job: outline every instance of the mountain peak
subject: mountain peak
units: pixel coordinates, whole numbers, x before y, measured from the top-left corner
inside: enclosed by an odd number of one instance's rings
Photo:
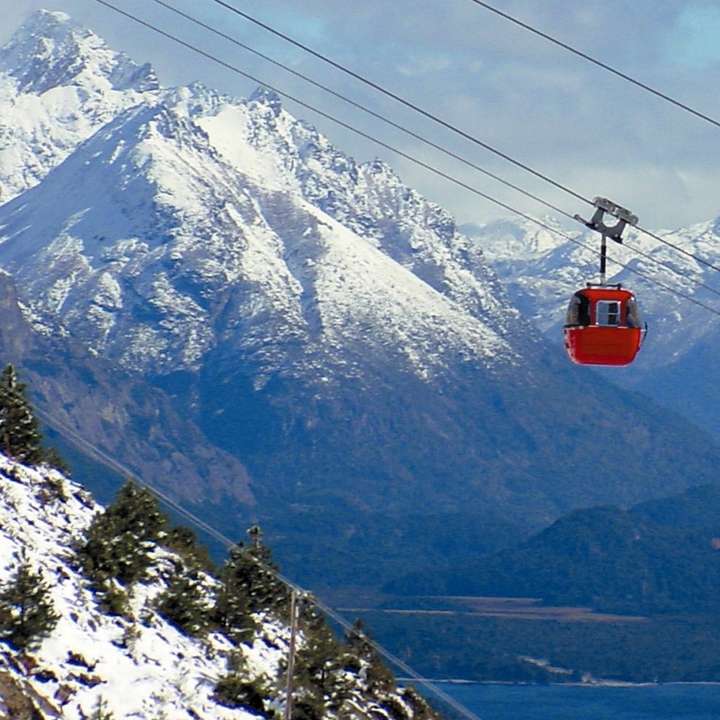
[[[41,94],[61,85],[87,85],[116,90],[132,89],[141,91],[157,89],[158,83],[155,73],[149,64],[138,66],[124,54],[111,50],[99,36],[75,22],[65,12],[40,10],[30,15],[4,47],[0,48],[0,69],[16,80],[21,91]]]
[[[272,111],[275,116],[279,115],[282,109],[282,101],[280,96],[275,91],[263,86],[258,86],[248,99],[249,102],[254,102],[267,105]]]
[[[59,32],[71,27],[79,27],[68,14],[62,11],[53,11],[44,9],[40,9],[30,14],[18,31],[19,33],[24,31],[34,34],[51,34]]]

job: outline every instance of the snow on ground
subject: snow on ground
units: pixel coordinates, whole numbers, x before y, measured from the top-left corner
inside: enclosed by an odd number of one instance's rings
[[[51,635],[31,655],[32,661],[21,664],[9,647],[0,642],[0,669],[10,670],[23,684],[48,701],[68,720],[80,720],[91,715],[101,698],[118,720],[165,718],[173,720],[237,720],[254,717],[241,710],[231,710],[213,702],[212,695],[216,680],[227,672],[226,656],[234,647],[220,634],[211,634],[204,640],[190,639],[151,610],[152,600],[163,588],[156,572],[154,581],[134,586],[131,603],[138,622],[103,614],[73,559],[71,544],[79,540],[95,513],[102,509],[84,489],[48,468],[30,469],[0,456],[0,579],[6,580],[16,563],[16,554],[24,550],[35,571],[40,571],[51,587],[53,604],[62,617]],[[254,672],[274,677],[287,646],[284,629],[268,624],[246,653]],[[171,553],[158,550],[156,567],[169,564]]]

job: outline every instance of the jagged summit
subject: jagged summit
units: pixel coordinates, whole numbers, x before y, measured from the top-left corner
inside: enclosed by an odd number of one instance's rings
[[[110,50],[104,41],[91,31],[79,25],[63,12],[41,10],[32,14],[0,51],[0,69],[16,80],[21,91],[41,94],[62,85],[96,85],[104,79],[109,89],[146,91],[158,89],[158,82],[154,71],[149,64],[139,66],[123,53]]]
[[[5,206],[1,255],[4,266],[14,271],[28,301],[42,313],[58,311],[67,325],[93,347],[136,371],[166,372],[197,367],[211,348],[224,345],[239,357],[261,362],[262,372],[309,373],[314,377],[362,373],[361,366],[390,361],[425,375],[448,363],[449,353],[492,363],[497,353],[512,360],[513,352],[496,332],[363,238],[295,195],[267,191],[230,164],[213,147],[205,131],[182,112],[163,103],[129,109],[103,128],[29,194]],[[51,208],[28,235],[27,222],[40,206]],[[369,324],[378,328],[370,337],[363,331]]]
[[[125,109],[142,101],[151,102],[158,92],[157,78],[150,65],[137,65],[124,54],[110,49],[102,39],[61,12],[38,11],[30,16],[0,51],[0,133],[4,141],[0,144],[0,203],[4,203],[37,183],[93,132]]]
[[[273,90],[270,89],[263,86],[260,86],[254,90],[248,98],[248,102],[253,102],[265,104],[272,109],[274,116],[278,116],[282,110],[282,100],[279,94]]]

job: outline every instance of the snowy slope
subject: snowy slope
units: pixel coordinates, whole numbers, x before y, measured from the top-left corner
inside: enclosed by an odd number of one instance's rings
[[[169,96],[161,103],[143,104],[121,114],[84,143],[38,186],[0,209],[0,263],[16,277],[24,302],[42,316],[53,315],[89,346],[133,370],[161,373],[198,368],[207,351],[222,343],[260,367],[260,373],[310,371],[318,380],[321,365],[341,374],[356,374],[357,360],[370,354],[411,369],[426,378],[458,355],[486,363],[514,361],[515,354],[503,331],[514,311],[499,312],[501,291],[490,272],[476,260],[477,273],[452,266],[454,274],[438,283],[426,282],[413,264],[397,262],[372,238],[362,237],[308,202],[299,192],[260,185],[218,154],[201,126],[193,121],[188,95],[206,92],[197,87]]]
[[[388,164],[378,160],[360,163],[334,146],[312,126],[296,119],[282,108],[280,98],[272,92],[260,89],[246,102],[229,102],[197,121],[208,133],[210,142],[233,165],[244,172],[255,174],[271,186],[297,191],[308,201],[371,243],[433,288],[458,304],[466,311],[505,336],[517,330],[517,315],[480,253],[468,237],[457,231],[454,220],[448,212],[405,185]]]
[[[47,717],[74,720],[90,717],[100,697],[107,702],[107,708],[119,718],[159,717],[163,711],[174,720],[254,717],[247,713],[222,707],[210,699],[216,680],[227,672],[227,654],[233,647],[223,636],[212,633],[204,643],[186,636],[149,609],[152,599],[165,587],[158,575],[170,566],[171,554],[158,552],[154,582],[136,585],[131,604],[136,617],[149,612],[146,622],[132,622],[124,618],[104,615],[72,557],[71,542],[79,540],[96,512],[102,509],[85,490],[51,470],[27,468],[0,456],[0,580],[6,580],[16,563],[15,554],[24,550],[36,571],[40,571],[51,587],[53,605],[62,618],[50,636],[30,656],[33,661],[23,663],[10,647],[0,642],[0,668],[10,672],[25,694],[46,700]],[[247,653],[258,674],[275,674],[286,646],[286,631],[268,624]],[[58,496],[57,485],[67,499]]]
[[[331,145],[317,130],[289,115],[274,94],[260,90],[247,101],[232,100],[199,86],[159,91],[151,68],[137,66],[61,13],[40,12],[31,17],[0,53],[6,92],[0,99],[0,110],[23,114],[23,122],[10,122],[3,169],[6,199],[33,185],[69,154],[68,160],[36,192],[2,208],[0,263],[18,276],[25,302],[35,315],[50,316],[91,347],[131,369],[159,373],[198,368],[208,350],[242,337],[238,350],[264,373],[325,363],[355,374],[353,357],[338,357],[338,348],[373,342],[373,348],[354,348],[365,357],[376,350],[426,379],[444,365],[447,355],[479,359],[482,363],[515,362],[517,319],[493,273],[446,212],[409,188],[382,162],[358,163]]]
[[[32,15],[0,52],[0,202],[5,202],[38,182],[82,141],[122,110],[153,96],[157,88],[156,76],[148,65],[138,66],[121,53],[112,50],[94,33],[77,25],[64,13],[41,11]]]
[[[147,579],[129,586],[130,608],[127,616],[104,614],[78,564],[72,545],[83,542],[83,535],[95,515],[103,510],[86,490],[47,467],[29,468],[0,455],[0,586],[4,586],[22,556],[49,586],[54,611],[61,617],[53,630],[38,644],[21,653],[0,640],[0,717],[16,708],[19,695],[38,712],[26,716],[41,720],[85,720],[96,716],[99,701],[118,720],[165,718],[175,720],[248,720],[258,715],[217,703],[213,697],[216,681],[228,674],[231,662],[237,664],[237,654],[244,656],[247,679],[260,679],[269,690],[268,702],[279,713],[282,709],[290,628],[262,612],[253,615],[259,626],[254,635],[236,646],[220,633],[211,632],[201,639],[186,636],[156,612],[153,602],[164,589],[180,557],[165,549],[156,546]],[[340,669],[348,693],[339,711],[328,711],[327,717],[390,719],[389,707],[399,709],[407,720],[438,717],[422,704],[414,703],[412,697],[392,688],[370,689],[364,675],[366,660],[361,660],[359,670]],[[205,574],[203,583],[210,603],[219,581]],[[307,638],[301,621],[297,637],[298,650],[302,650]]]

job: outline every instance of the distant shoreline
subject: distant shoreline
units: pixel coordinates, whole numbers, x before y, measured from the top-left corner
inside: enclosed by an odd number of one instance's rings
[[[658,682],[638,682],[601,680],[590,682],[562,682],[540,683],[517,681],[487,680],[474,680],[455,678],[434,679],[430,678],[422,678],[426,683],[441,685],[474,685],[523,686],[541,687],[546,686],[554,686],[596,688],[632,688],[678,686],[720,686],[720,681],[680,681]],[[409,683],[418,682],[416,678],[398,677],[397,682],[402,683]]]

